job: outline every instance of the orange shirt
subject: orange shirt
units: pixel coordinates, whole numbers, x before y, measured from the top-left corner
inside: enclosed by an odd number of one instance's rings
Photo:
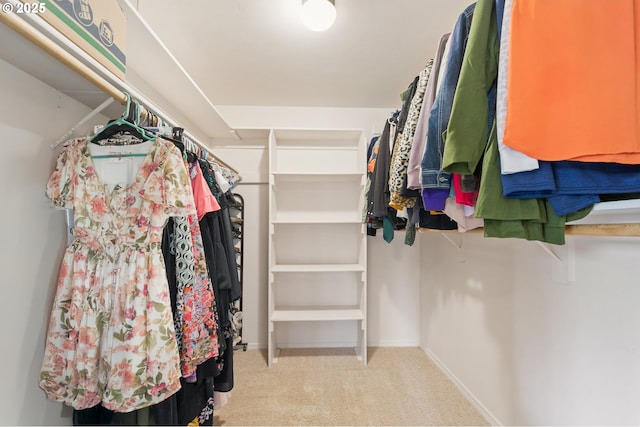
[[[505,128],[504,144],[537,159],[546,160],[563,160],[594,161],[640,164],[639,100],[637,89],[640,82],[640,24],[633,10],[640,11],[640,0],[513,0],[507,86],[508,105]]]

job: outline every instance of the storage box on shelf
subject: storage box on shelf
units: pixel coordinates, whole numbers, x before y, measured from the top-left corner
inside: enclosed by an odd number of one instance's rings
[[[45,6],[43,13],[38,14],[57,30],[122,80],[125,80],[126,64],[126,41],[127,19],[117,0],[45,0],[38,2],[32,2],[22,1],[22,8],[32,8]]]
[[[366,177],[366,147],[363,131],[357,130],[273,130],[270,136],[269,150],[270,170],[269,290],[268,365],[276,361],[279,344],[278,330],[285,322],[294,328],[303,323],[315,330],[309,336],[322,336],[318,329],[325,325],[335,328],[335,321],[353,325],[348,340],[354,347],[359,358],[366,364],[366,318],[366,228],[362,222],[363,194]],[[325,341],[298,343],[307,346],[327,345]]]

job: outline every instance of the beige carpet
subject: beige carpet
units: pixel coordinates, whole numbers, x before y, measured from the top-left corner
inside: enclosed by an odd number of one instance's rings
[[[366,367],[357,359],[352,349],[283,349],[277,362],[271,368],[267,367],[265,352],[261,350],[235,351],[234,356],[235,386],[226,405],[215,411],[214,425],[234,426],[273,425],[359,425],[363,426],[404,425],[489,425],[486,421],[449,380],[419,348],[369,348],[369,361]]]

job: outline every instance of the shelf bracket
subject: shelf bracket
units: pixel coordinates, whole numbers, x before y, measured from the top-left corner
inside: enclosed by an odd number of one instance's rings
[[[93,110],[88,114],[68,131],[55,142],[50,145],[51,149],[55,149],[59,145],[64,142],[79,128],[90,120],[95,116],[101,112],[113,102],[116,100],[112,97],[109,97],[101,104]]]
[[[464,233],[455,233],[459,235],[459,238],[455,239],[451,238],[449,233],[443,232],[439,233],[454,246],[457,250],[457,258],[458,262],[465,262],[463,246],[464,242]]]
[[[565,244],[560,246],[553,245],[553,250],[550,244],[537,241],[538,246],[551,257],[552,267],[552,272],[553,280],[559,283],[568,284],[575,282],[575,250],[573,240],[567,240]]]
[[[538,241],[537,242],[538,246],[542,249],[556,261],[558,262],[562,262],[562,260],[559,255],[554,252],[549,246],[548,244]]]
[[[461,238],[459,242],[457,242],[453,239],[446,233],[439,233],[455,247],[459,250],[461,250],[463,245],[464,240],[464,236],[461,236]]]

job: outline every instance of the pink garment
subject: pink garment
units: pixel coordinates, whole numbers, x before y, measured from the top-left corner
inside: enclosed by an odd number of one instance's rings
[[[191,180],[193,192],[198,218],[200,221],[207,213],[220,210],[221,208],[215,197],[212,193],[202,173],[202,171],[198,163],[195,163],[195,174]]]
[[[453,197],[448,197],[445,203],[444,213],[457,223],[459,232],[463,233],[478,228],[482,228],[484,224],[484,220],[481,218],[476,218],[473,213],[466,212],[467,209],[472,209],[456,203]]]
[[[421,165],[426,143],[429,116],[435,99],[437,87],[437,83],[441,69],[444,52],[450,33],[446,33],[441,36],[431,72],[426,89],[411,147],[407,173],[407,185],[408,189],[421,189],[420,181]]]
[[[478,196],[478,192],[463,192],[462,189],[461,179],[461,175],[453,172],[453,179],[456,198],[455,199],[456,203],[467,206],[475,207]]]

